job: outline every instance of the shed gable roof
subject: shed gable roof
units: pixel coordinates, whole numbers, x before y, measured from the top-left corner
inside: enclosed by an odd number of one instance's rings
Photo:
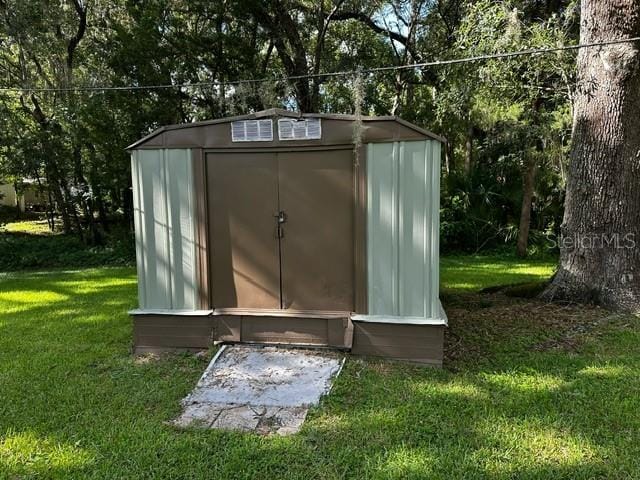
[[[300,113],[277,108],[273,108],[248,114],[203,121],[163,126],[157,129],[128,146],[125,150],[132,150],[143,146],[159,135],[168,132],[185,129],[194,129],[211,126],[243,120],[261,119],[268,118],[317,118],[352,122],[358,120],[354,115],[321,113]],[[360,120],[364,123],[377,122],[395,122],[411,130],[421,136],[441,142],[446,144],[446,139],[440,136],[415,125],[396,116],[362,116]]]

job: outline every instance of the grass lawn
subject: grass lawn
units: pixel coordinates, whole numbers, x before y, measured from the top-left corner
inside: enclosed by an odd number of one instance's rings
[[[553,273],[557,264],[557,259],[551,258],[522,260],[518,258],[505,255],[462,255],[445,257],[441,258],[441,270],[442,290],[448,293],[453,292],[476,291],[480,289],[492,286],[530,282],[543,281],[549,278]]]
[[[136,304],[135,274],[133,268],[101,268],[88,270],[0,274],[0,478],[213,478],[281,479],[338,478],[547,479],[640,478],[640,328],[635,317],[613,316],[597,308],[546,305],[538,301],[508,298],[500,294],[480,295],[471,291],[491,284],[530,280],[550,274],[550,264],[502,263],[494,268],[490,259],[456,257],[443,260],[443,286],[455,295],[446,307],[450,317],[446,369],[437,370],[372,360],[350,359],[330,396],[309,417],[300,435],[280,438],[214,431],[178,430],[164,424],[179,412],[179,400],[192,388],[208,361],[193,355],[133,358],[130,354],[131,323],[125,311]]]

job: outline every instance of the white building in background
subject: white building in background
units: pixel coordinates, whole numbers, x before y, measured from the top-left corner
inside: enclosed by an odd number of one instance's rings
[[[22,213],[29,207],[36,206],[43,206],[47,204],[46,196],[38,190],[34,180],[27,179],[22,182],[26,186],[24,193],[19,195],[17,194],[13,184],[0,184],[0,206],[14,207],[18,205]]]
[[[17,202],[17,197],[16,192],[13,185],[9,184],[0,184],[0,205],[4,206],[8,206],[15,207]],[[24,201],[20,201],[20,210],[24,212]]]

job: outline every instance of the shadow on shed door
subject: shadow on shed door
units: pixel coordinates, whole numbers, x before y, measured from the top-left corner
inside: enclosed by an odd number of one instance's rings
[[[351,150],[264,153],[216,153],[207,155],[207,166],[209,209],[209,233],[212,303],[215,308],[288,309],[293,310],[353,311],[354,302],[353,211],[353,171]],[[278,212],[284,212],[284,222],[278,232]]]

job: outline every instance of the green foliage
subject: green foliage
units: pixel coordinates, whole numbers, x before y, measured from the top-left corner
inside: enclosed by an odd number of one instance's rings
[[[46,221],[23,221],[8,223],[0,228],[0,271],[15,271],[46,268],[84,268],[93,266],[118,265],[132,265],[135,261],[135,250],[132,233],[119,226],[109,234],[104,244],[99,246],[89,246],[74,235],[50,232]]]
[[[554,55],[522,56],[451,67],[443,70],[444,101],[438,103],[438,116],[443,123],[453,116],[456,120],[450,124],[454,149],[449,153],[452,172],[446,179],[442,194],[443,246],[445,250],[475,250],[516,243],[522,200],[524,169],[529,158],[536,164],[530,243],[535,251],[544,251],[552,244],[549,240],[557,236],[561,222],[567,153],[569,148],[571,125],[571,99],[575,59],[573,53],[559,53]],[[575,5],[571,2],[560,2],[561,8],[549,11],[528,2],[509,0],[496,2],[484,1],[469,3],[457,31],[456,48],[468,55],[479,55],[537,48],[547,48],[570,43],[577,37],[577,23]],[[471,158],[471,164],[463,165],[465,158]]]
[[[61,215],[66,232],[77,231],[86,243],[100,244],[100,223],[81,220],[117,214],[131,218],[130,165],[125,146],[161,125],[223,117],[270,107],[305,107],[326,112],[354,113],[354,77],[317,76],[285,82],[278,78],[334,71],[347,71],[574,43],[578,32],[576,1],[490,0],[417,0],[321,2],[287,0],[220,2],[179,0],[62,2],[8,0],[0,4],[0,62],[3,86],[18,87],[21,91],[0,93],[0,180],[12,182],[38,178]],[[474,250],[513,243],[521,206],[523,169],[527,159],[534,157],[538,167],[533,208],[533,249],[544,250],[543,236],[556,236],[561,217],[566,152],[569,146],[575,53],[568,52],[363,75],[361,114],[397,114],[448,138],[443,186],[443,250]],[[215,86],[66,93],[67,87],[191,84],[214,81]],[[268,83],[233,84],[235,79],[275,78]],[[38,92],[32,88],[63,89],[56,92]]]

